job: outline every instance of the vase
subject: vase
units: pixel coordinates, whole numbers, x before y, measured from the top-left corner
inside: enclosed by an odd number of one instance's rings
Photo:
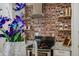
[[[3,52],[4,56],[26,56],[26,48],[24,40],[23,42],[6,42],[4,45],[4,51]]]
[[[16,42],[15,45],[15,55],[18,56],[26,56],[26,46],[25,41],[23,42]]]
[[[13,47],[14,43],[12,42],[5,42],[4,47],[4,48],[3,52],[4,56],[9,56],[14,55],[14,45]]]
[[[5,39],[4,38],[0,38],[0,56],[3,56],[3,48],[5,41]]]

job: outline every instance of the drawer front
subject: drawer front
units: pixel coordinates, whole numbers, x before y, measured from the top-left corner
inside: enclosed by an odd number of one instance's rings
[[[56,50],[54,50],[54,56],[70,56],[70,52],[68,51]]]

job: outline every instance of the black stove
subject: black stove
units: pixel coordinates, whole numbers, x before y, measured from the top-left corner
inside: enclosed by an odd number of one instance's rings
[[[35,39],[37,43],[38,47],[38,49],[49,49],[53,46],[55,45],[55,37],[45,36],[46,37],[42,36],[35,36]]]

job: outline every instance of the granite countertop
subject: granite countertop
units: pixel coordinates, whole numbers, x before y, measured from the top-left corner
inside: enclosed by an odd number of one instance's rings
[[[63,46],[63,43],[61,42],[57,42],[56,41],[55,46],[54,46],[50,49],[60,50],[67,51],[71,51],[71,47]]]
[[[56,42],[55,45],[50,49],[58,50],[69,51],[71,51],[71,47],[63,46],[63,43],[61,42]],[[34,42],[32,41],[28,41],[26,45],[26,47],[30,45],[33,45]],[[40,49],[39,48],[39,50],[40,50]]]

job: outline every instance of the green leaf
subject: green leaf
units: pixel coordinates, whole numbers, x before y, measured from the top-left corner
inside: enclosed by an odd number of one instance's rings
[[[17,33],[13,36],[13,38],[14,42],[18,40],[20,35],[22,34],[19,32]]]
[[[3,33],[6,39],[8,39],[8,41],[11,39],[7,34],[5,31],[6,30],[0,29]]]
[[[5,29],[0,29],[3,33],[4,37],[5,35],[6,41],[12,42],[16,42],[23,41],[23,37],[22,37],[20,32],[16,32],[12,37],[9,37],[5,31]]]
[[[21,37],[21,41],[24,41],[24,39],[25,38]]]

